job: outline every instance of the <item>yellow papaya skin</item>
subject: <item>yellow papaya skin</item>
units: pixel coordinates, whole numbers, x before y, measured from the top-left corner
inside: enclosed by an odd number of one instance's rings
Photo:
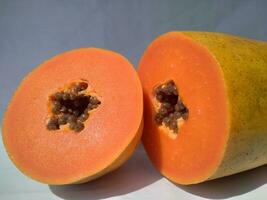
[[[229,137],[222,161],[216,171],[209,179],[213,179],[233,174],[254,168],[263,165],[267,163],[267,76],[267,43],[262,41],[258,41],[221,33],[197,32],[185,32],[183,33],[207,49],[214,56],[222,70],[227,93],[230,122]]]

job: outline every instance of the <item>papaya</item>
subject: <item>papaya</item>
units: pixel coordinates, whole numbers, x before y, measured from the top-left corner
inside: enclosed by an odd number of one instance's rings
[[[175,31],[161,35],[152,42],[145,51],[139,63],[138,72],[143,87],[144,97],[144,129],[142,140],[146,151],[154,166],[166,177],[174,183],[186,185],[198,183],[237,173],[267,164],[267,42],[252,40],[228,34],[205,32],[181,32]]]
[[[3,119],[3,142],[10,158],[19,170],[28,176],[43,183],[55,185],[82,183],[95,179],[119,167],[130,157],[140,140],[143,126],[143,96],[141,83],[135,70],[128,60],[117,53],[107,50],[95,48],[81,48],[62,53],[41,64],[25,77],[17,89],[8,106]]]

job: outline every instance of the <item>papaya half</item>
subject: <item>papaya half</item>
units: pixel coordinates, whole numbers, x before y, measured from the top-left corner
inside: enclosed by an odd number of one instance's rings
[[[81,49],[73,50],[57,55],[40,65],[25,77],[16,91],[5,113],[3,121],[3,141],[10,158],[21,171],[30,177],[44,183],[58,185],[86,182],[101,176],[117,168],[125,162],[133,152],[142,134],[143,102],[143,95],[140,81],[136,72],[130,63],[122,56],[112,51],[94,48],[83,48]]]
[[[179,184],[194,184],[248,170],[267,163],[267,43],[226,34],[203,32],[170,32],[160,36],[151,43],[144,53],[139,65],[138,72],[143,87],[144,97],[144,130],[142,138],[145,149],[150,159],[158,170],[165,176],[172,181]]]

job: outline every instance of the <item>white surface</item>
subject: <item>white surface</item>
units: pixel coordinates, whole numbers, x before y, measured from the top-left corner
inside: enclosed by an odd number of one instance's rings
[[[50,186],[36,182],[28,178],[19,172],[9,160],[1,142],[0,149],[0,200],[46,200],[50,199],[83,200],[114,199],[112,200],[137,200],[144,199],[153,200],[157,199],[162,200],[175,200],[180,199],[184,200],[205,199],[224,199],[247,200],[267,200],[267,166],[260,167],[255,169],[232,176],[192,186],[177,186],[161,176],[152,166],[148,160],[143,149],[140,145],[134,155],[124,166],[113,172],[97,180],[85,184],[69,186]]]
[[[114,50],[124,55],[136,66],[144,50],[151,41],[160,34],[173,30],[194,30],[226,32],[256,39],[267,40],[267,25],[266,20],[267,0],[143,0],[59,0],[0,0],[0,117],[12,94],[22,78],[37,65],[54,55],[70,49],[88,46],[94,46]],[[262,167],[233,176],[193,186],[177,186],[162,177],[151,165],[141,147],[123,167],[114,172],[98,180],[82,185],[58,187],[45,185],[31,180],[20,173],[8,159],[1,142],[0,143],[0,200],[48,200],[52,199],[81,200],[101,199],[148,200],[218,199],[267,200],[267,166]]]

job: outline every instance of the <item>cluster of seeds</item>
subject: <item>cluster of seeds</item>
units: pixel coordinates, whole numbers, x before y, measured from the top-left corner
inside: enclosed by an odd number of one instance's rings
[[[184,104],[179,97],[179,96],[175,83],[171,80],[157,87],[154,89],[156,100],[160,102],[160,107],[158,111],[155,116],[155,120],[157,124],[161,125],[163,124],[176,133],[178,132],[178,121],[181,117],[184,121],[188,119],[189,112],[187,108]]]
[[[88,85],[86,82],[81,82],[72,84],[70,88],[66,91],[58,92],[49,97],[52,104],[51,110],[52,114],[50,117],[46,126],[48,130],[57,130],[61,127],[59,126],[68,124],[69,128],[75,132],[79,132],[85,128],[83,122],[88,119],[89,115],[89,111],[90,111],[98,107],[101,102],[95,97],[90,95],[85,95],[84,92],[87,89]]]

